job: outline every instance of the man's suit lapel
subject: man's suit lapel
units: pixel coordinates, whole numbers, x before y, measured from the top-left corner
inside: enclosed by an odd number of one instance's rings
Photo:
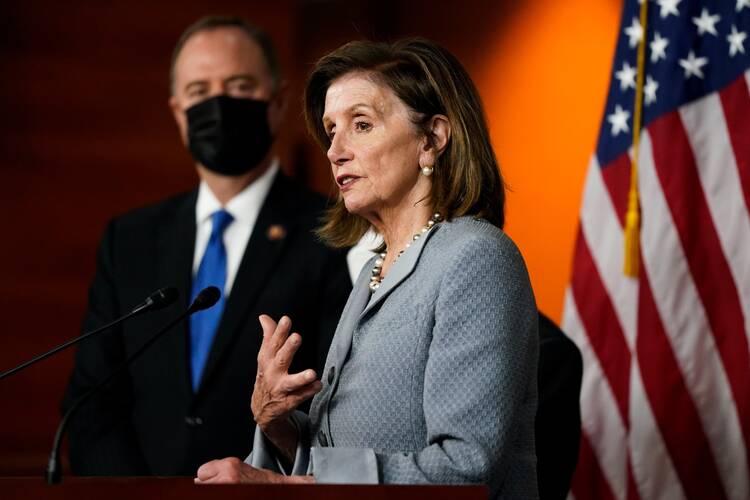
[[[196,230],[195,219],[195,207],[197,196],[197,192],[183,200],[176,210],[174,224],[168,225],[160,235],[158,258],[158,271],[160,275],[159,282],[166,286],[176,286],[179,291],[178,310],[182,311],[186,310],[189,304],[192,276],[192,270]],[[181,380],[187,394],[192,393],[187,352],[188,322],[184,321],[177,326],[177,330],[166,335],[164,342],[169,348],[165,350],[165,355],[172,359],[164,359],[174,370],[177,377]]]
[[[277,266],[278,261],[288,240],[295,229],[289,207],[285,206],[283,196],[285,179],[281,173],[277,175],[260,212],[250,237],[230,294],[207,361],[199,391],[203,388],[220,362],[225,351],[245,323],[245,318],[252,308]],[[258,323],[258,349],[262,338],[260,325]]]

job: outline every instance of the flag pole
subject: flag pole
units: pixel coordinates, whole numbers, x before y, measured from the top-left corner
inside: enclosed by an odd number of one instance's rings
[[[639,257],[640,221],[638,183],[638,165],[642,111],[644,78],[645,68],[648,0],[643,0],[640,7],[640,23],[642,27],[641,39],[639,43],[637,57],[637,79],[635,92],[634,115],[633,146],[632,151],[630,185],[628,196],[628,205],[625,218],[624,251],[624,257],[623,272],[626,277],[637,277],[639,272]]]

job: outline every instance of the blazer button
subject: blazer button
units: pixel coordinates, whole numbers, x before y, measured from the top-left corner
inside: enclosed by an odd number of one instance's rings
[[[185,422],[187,426],[193,428],[201,426],[203,422],[202,418],[198,417],[190,416],[186,416],[185,418]]]
[[[333,366],[329,369],[328,376],[328,383],[329,385],[333,383],[335,376],[335,367]]]
[[[319,443],[320,443],[322,447],[327,447],[328,445],[328,440],[326,435],[324,431],[320,429],[318,436]]]

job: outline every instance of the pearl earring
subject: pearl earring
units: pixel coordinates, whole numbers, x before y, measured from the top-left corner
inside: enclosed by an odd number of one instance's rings
[[[421,170],[422,175],[427,176],[428,176],[432,175],[433,171],[433,167],[431,166],[424,166],[426,167],[422,167]]]

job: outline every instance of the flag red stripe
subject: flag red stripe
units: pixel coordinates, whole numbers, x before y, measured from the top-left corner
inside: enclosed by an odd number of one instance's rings
[[[629,452],[627,463],[627,500],[640,500],[640,495],[636,484],[632,466],[631,457]]]
[[[750,114],[750,96],[747,81],[743,75],[719,93],[726,122],[739,173],[740,181],[746,207],[750,212],[750,122],[747,118]]]
[[[636,341],[636,351],[646,393],[659,429],[687,497],[699,500],[710,498],[719,500],[725,498],[724,488],[696,407],[687,388],[659,315],[644,266],[641,266],[640,275],[638,317],[638,335]]]
[[[608,191],[621,226],[625,226],[625,218],[628,202],[628,193],[630,184],[631,166],[629,155],[625,153],[601,169],[603,179]]]
[[[619,322],[609,296],[597,270],[579,224],[574,259],[574,270],[571,286],[579,310],[579,314],[590,343],[608,380],[623,421],[627,428],[630,366],[630,354]]]
[[[598,460],[587,435],[583,432],[581,435],[581,440],[579,450],[579,456],[577,466],[571,482],[571,491],[577,500],[616,500],[607,480],[606,479],[598,462]]]
[[[744,318],[736,286],[711,217],[687,135],[677,112],[671,112],[652,122],[649,129],[653,144],[653,155],[655,167],[686,256],[689,268],[705,310],[728,378],[739,415],[746,446],[750,447],[750,354],[744,330]]]

